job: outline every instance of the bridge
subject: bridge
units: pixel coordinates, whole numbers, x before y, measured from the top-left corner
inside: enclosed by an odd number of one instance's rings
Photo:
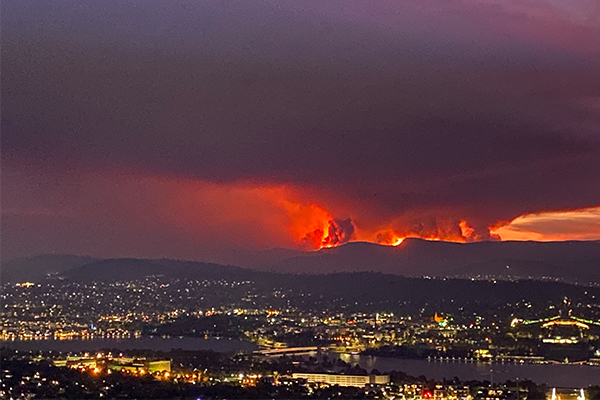
[[[275,357],[285,355],[305,355],[319,351],[317,346],[309,346],[307,347],[292,347],[269,349],[264,349],[255,351],[254,354],[261,355],[268,357]],[[321,349],[328,349],[326,347]]]

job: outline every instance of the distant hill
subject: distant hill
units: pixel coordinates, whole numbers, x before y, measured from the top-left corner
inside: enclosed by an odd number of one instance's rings
[[[110,282],[136,280],[151,275],[161,275],[167,278],[178,278],[204,280],[251,281],[259,293],[271,293],[275,290],[296,294],[295,304],[305,307],[334,307],[338,304],[357,304],[367,307],[394,309],[403,305],[419,306],[425,304],[443,307],[456,304],[472,304],[500,306],[526,300],[531,301],[556,303],[566,296],[577,302],[591,296],[600,297],[600,288],[583,287],[560,282],[545,282],[533,280],[505,281],[492,279],[485,281],[466,279],[409,277],[400,275],[398,271],[408,271],[414,275],[453,274],[460,277],[479,276],[501,277],[534,276],[541,278],[545,276],[572,276],[567,268],[574,268],[574,264],[562,264],[562,259],[556,257],[557,264],[546,262],[538,252],[561,252],[551,246],[499,246],[507,256],[501,259],[493,246],[477,246],[418,241],[410,241],[396,248],[360,243],[310,253],[281,261],[281,265],[288,268],[304,266],[304,271],[313,273],[278,273],[209,263],[163,259],[157,260],[125,258],[100,260],[86,257],[49,255],[16,260],[2,265],[3,275],[5,267],[16,281],[44,281],[48,273],[63,280],[81,282],[104,281]],[[572,257],[576,260],[591,260],[577,271],[578,277],[597,266],[594,256],[599,243],[588,243],[587,249],[577,241],[560,247],[582,251]],[[389,269],[397,272],[391,275],[378,272],[356,272],[351,269]],[[526,260],[536,254],[539,261]],[[596,277],[583,283],[599,282]]]
[[[470,277],[486,276],[502,278],[529,278],[533,279],[558,278],[581,283],[600,282],[600,241],[534,242],[491,242],[455,243],[408,238],[398,247],[393,247],[361,242],[354,242],[341,246],[303,254],[271,264],[267,269],[272,271],[294,273],[318,273],[374,271],[406,276]]]
[[[600,241],[538,242],[493,242],[455,243],[417,239],[406,239],[401,245],[394,247],[362,242],[354,242],[341,246],[313,252],[303,252],[281,249],[258,252],[254,258],[250,252],[240,265],[249,268],[192,261],[127,259],[108,259],[104,260],[68,255],[45,255],[14,260],[2,264],[2,282],[35,281],[43,280],[49,274],[59,274],[65,278],[80,281],[103,280],[127,280],[150,275],[165,275],[184,278],[252,280],[259,276],[277,280],[282,279],[282,274],[326,274],[338,272],[356,272],[371,271],[410,277],[430,276],[435,277],[506,279],[520,278],[531,279],[558,279],[581,284],[600,284]]]
[[[453,304],[473,304],[502,306],[525,300],[540,303],[558,303],[565,297],[578,301],[600,295],[600,288],[585,287],[559,282],[551,282],[531,280],[511,281],[486,281],[444,278],[440,279],[413,278],[370,272],[346,272],[322,275],[283,275],[286,279],[276,283],[306,294],[306,304],[317,303],[334,307],[341,299],[350,304],[354,303],[366,306],[370,304],[377,305],[374,309],[387,305],[391,308],[400,303],[448,305]],[[264,286],[273,282],[263,282]]]
[[[504,258],[477,262],[459,268],[452,271],[451,275],[455,277],[472,278],[470,277],[526,278],[542,279],[556,277],[561,277],[565,275],[563,269],[555,265],[540,261],[533,261]]]
[[[161,275],[165,274],[165,268],[156,262],[151,260],[139,259],[107,259],[90,263],[65,271],[61,275],[70,280],[83,282],[96,281],[125,281],[139,279],[151,275]]]
[[[11,282],[27,282],[25,281],[37,282],[44,279],[49,275],[55,275],[77,267],[94,262],[98,260],[91,257],[60,254],[47,254],[37,256],[18,258],[1,264],[0,271],[0,282],[4,283]]]
[[[80,266],[66,271],[61,274],[64,278],[74,281],[84,282],[97,281],[125,281],[138,279],[150,276],[165,276],[171,278],[179,278],[205,280],[217,280],[221,279],[234,280],[248,280],[265,273],[233,266],[191,261],[170,260],[166,259],[158,260],[123,258],[121,259],[110,259],[102,260]]]

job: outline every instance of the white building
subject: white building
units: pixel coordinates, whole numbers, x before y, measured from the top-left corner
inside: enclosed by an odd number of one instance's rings
[[[346,375],[338,374],[316,373],[292,373],[292,379],[304,379],[310,383],[324,383],[332,385],[346,386],[363,387],[369,384],[384,384],[389,383],[389,375]]]

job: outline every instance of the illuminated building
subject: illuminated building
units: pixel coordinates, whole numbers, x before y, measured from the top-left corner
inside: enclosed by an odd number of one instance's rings
[[[68,357],[65,359],[54,360],[53,363],[56,366],[61,367],[65,367],[76,368],[82,366],[88,368],[94,368],[97,366],[97,362],[96,358],[80,357],[75,356],[73,357]]]
[[[53,365],[60,367],[78,368],[83,367],[89,369],[99,368],[104,366],[110,369],[119,371],[124,370],[134,372],[142,371],[151,373],[158,372],[171,372],[171,360],[153,360],[121,357],[119,358],[89,357],[68,357],[65,359],[58,359],[53,361]]]
[[[584,389],[563,388],[553,388],[548,392],[547,392],[546,396],[548,400],[586,400],[586,394]]]
[[[331,385],[363,387],[369,384],[385,384],[389,383],[389,375],[346,375],[338,374],[316,373],[293,373],[292,378],[295,379],[303,379],[310,383],[323,383]]]
[[[107,364],[110,369],[117,370],[126,369],[124,370],[137,371],[144,370],[152,373],[157,372],[171,372],[171,360],[150,360],[144,359],[126,358],[122,357],[109,360]]]
[[[563,308],[558,315],[548,318],[533,320],[522,320],[515,318],[510,324],[516,337],[527,337],[540,339],[540,348],[546,359],[561,361],[580,361],[589,360],[593,354],[593,342],[600,333],[600,322],[581,318],[572,315],[569,299],[565,299]]]

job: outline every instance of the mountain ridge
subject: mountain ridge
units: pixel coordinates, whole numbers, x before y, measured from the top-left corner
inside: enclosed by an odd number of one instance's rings
[[[555,279],[584,284],[600,284],[600,241],[534,242],[521,242],[517,241],[458,243],[407,238],[399,246],[389,246],[365,242],[352,242],[344,245],[311,252],[305,252],[286,249],[276,249],[260,251],[255,259],[250,258],[239,265],[229,265],[199,261],[166,259],[112,258],[101,259],[83,256],[50,254],[21,258],[3,263],[1,269],[2,282],[8,282],[45,279],[49,275],[59,275],[73,280],[110,279],[120,276],[124,279],[167,273],[180,277],[204,276],[217,277],[230,274],[240,278],[253,276],[258,273],[309,274],[322,274],[340,272],[363,272],[370,271],[409,277],[431,276],[435,277],[519,279]]]
[[[353,242],[338,247],[320,250],[311,254],[302,254],[279,262],[270,268],[280,272],[297,273],[340,272],[377,271],[396,275],[413,276],[464,277],[466,272],[470,276],[481,275],[467,266],[480,265],[483,272],[490,270],[486,274],[494,274],[501,277],[545,278],[552,277],[580,282],[588,280],[600,283],[600,241],[537,242],[531,241],[523,241],[457,243],[408,238],[399,245],[394,247],[362,242]],[[503,260],[509,260],[520,267],[505,271],[494,266]]]

